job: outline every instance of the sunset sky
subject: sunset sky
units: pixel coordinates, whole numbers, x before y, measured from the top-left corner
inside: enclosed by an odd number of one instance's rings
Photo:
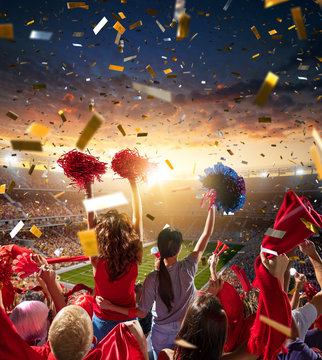
[[[42,164],[48,161],[54,166],[57,159],[63,152],[74,148],[79,135],[92,115],[89,104],[104,117],[105,122],[88,144],[88,151],[106,161],[118,150],[135,147],[143,154],[163,164],[165,172],[172,173],[164,162],[167,158],[174,166],[172,176],[190,176],[196,163],[196,173],[202,173],[204,168],[220,161],[236,169],[244,169],[312,165],[309,149],[313,142],[311,134],[313,127],[321,132],[321,92],[322,58],[321,33],[322,11],[317,1],[290,1],[265,9],[262,0],[233,0],[227,11],[223,10],[227,0],[205,1],[186,1],[186,11],[191,17],[189,37],[181,41],[176,40],[177,27],[169,27],[174,15],[174,1],[118,0],[85,1],[89,9],[68,9],[65,1],[16,0],[2,2],[0,8],[0,24],[12,23],[14,27],[14,41],[0,38],[0,126],[1,164],[8,164],[12,154],[16,154],[19,162],[35,160]],[[46,139],[43,153],[21,153],[11,150],[10,139],[41,139],[25,133],[33,121],[48,126],[51,130]],[[252,103],[268,71],[278,74],[279,81],[265,106],[260,107]],[[150,98],[131,87],[133,81],[172,92],[172,103]],[[290,10],[301,5],[308,39],[299,41]],[[126,29],[121,38],[124,42],[124,53],[114,43],[117,32],[113,26],[120,11],[126,18],[119,20]],[[53,32],[50,41],[28,39],[32,30]],[[96,36],[93,31],[93,27],[105,16],[108,22]],[[123,72],[109,70],[109,64],[125,67]],[[14,121],[5,115],[10,110],[20,117]],[[33,84],[46,84],[46,90],[33,90]],[[250,28],[255,25],[261,37],[258,41]],[[130,31],[129,26],[140,20],[144,24]],[[147,64],[151,66],[156,75],[154,80],[146,69]],[[271,117],[271,123],[260,123],[258,117]],[[68,122],[63,123],[58,110],[63,110]],[[168,69],[178,77],[170,78],[163,71]],[[122,135],[116,126],[123,125],[126,136]],[[137,137],[137,132],[148,132],[147,137]],[[135,55],[135,60],[124,62],[124,58]],[[163,25],[165,32],[161,31],[155,20]],[[158,11],[154,17],[147,8]],[[73,36],[75,32],[85,33],[80,37]]]

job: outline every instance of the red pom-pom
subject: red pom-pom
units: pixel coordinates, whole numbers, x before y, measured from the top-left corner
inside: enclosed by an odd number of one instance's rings
[[[138,151],[135,147],[133,150],[127,149],[121,151],[115,154],[112,160],[111,165],[112,170],[117,174],[123,178],[136,181],[146,180],[147,172],[156,166],[156,164],[150,163],[148,159],[140,156]]]
[[[39,271],[39,269],[37,263],[31,259],[31,254],[23,253],[25,254],[20,255],[19,254],[15,260],[13,260],[13,264],[12,268],[14,272],[16,272],[18,276],[22,279]]]
[[[81,190],[86,189],[86,185],[89,183],[94,183],[95,177],[98,181],[102,181],[100,176],[104,175],[107,169],[107,163],[102,162],[98,161],[95,157],[91,155],[85,154],[74,149],[63,155],[57,160],[58,165],[62,167],[65,175],[72,180],[71,186],[77,187]]]

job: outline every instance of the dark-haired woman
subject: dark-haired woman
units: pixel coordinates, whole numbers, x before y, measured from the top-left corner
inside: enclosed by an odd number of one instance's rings
[[[198,264],[205,250],[214,227],[214,210],[212,207],[208,212],[208,214],[204,230],[195,247],[193,252],[181,261],[177,261],[182,245],[182,234],[177,229],[169,227],[162,230],[158,237],[158,245],[160,256],[159,270],[152,271],[146,278],[143,287],[142,297],[140,307],[136,312],[138,317],[145,317],[150,310],[155,300],[156,304],[153,322],[152,331],[152,344],[156,357],[163,348],[173,348],[175,338],[178,332],[191,298],[196,292],[194,280]],[[130,310],[113,305],[107,301],[100,302],[101,307],[128,314]]]
[[[120,306],[124,306],[132,308],[136,306],[134,285],[138,274],[138,266],[142,258],[142,236],[143,232],[142,219],[142,209],[140,196],[137,185],[134,181],[130,181],[132,198],[133,216],[133,221],[124,213],[120,213],[116,210],[109,210],[97,224],[93,213],[88,213],[88,224],[90,229],[95,227],[98,247],[98,256],[91,257],[91,261],[93,268],[93,274],[95,282],[95,291],[96,303],[94,302],[93,326],[94,334],[97,338],[97,342],[101,341],[117,324],[135,318],[136,314],[125,315],[114,311],[102,309],[99,305],[101,299],[106,299]],[[87,186],[87,198],[92,198],[91,187]]]

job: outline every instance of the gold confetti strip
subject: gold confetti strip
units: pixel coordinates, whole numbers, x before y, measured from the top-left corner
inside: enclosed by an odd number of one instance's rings
[[[320,234],[320,229],[321,231],[320,227],[308,221],[304,218],[300,218],[301,222],[302,221],[306,228],[312,232],[313,232],[318,235]]]
[[[294,23],[295,23],[298,36],[299,40],[303,40],[307,39],[307,35],[306,30],[304,24],[301,8],[302,7],[294,7],[296,8],[292,8],[291,11]]]
[[[185,348],[192,349],[197,349],[197,346],[194,345],[190,343],[183,339],[178,339],[173,342],[178,346]]]
[[[317,145],[320,149],[322,152],[322,140],[319,135],[319,133],[315,130],[317,129],[313,129],[312,131],[312,135]]]
[[[199,34],[197,33],[195,34],[191,37],[190,42]]]
[[[261,54],[259,53],[258,53],[254,55],[250,58],[253,59],[259,56]]]
[[[42,232],[34,225],[33,225],[30,230],[30,232],[38,238],[42,235]]]
[[[322,178],[322,165],[320,157],[316,146],[314,145],[312,145],[310,149],[310,150],[312,157],[314,163],[317,170],[318,176],[320,181]]]
[[[32,164],[28,172],[29,175],[33,175],[32,174],[34,170],[36,165],[34,164]]]
[[[191,16],[185,13],[184,13],[179,16],[179,21],[177,33],[176,40],[182,40],[187,37],[189,37],[190,25]]]
[[[151,66],[149,65],[146,66],[146,71],[147,69],[153,79],[155,78],[155,74]]]
[[[11,111],[8,111],[6,115],[7,116],[12,119],[15,120],[19,117],[18,115]]]
[[[48,134],[50,130],[48,127],[41,125],[37,123],[32,123],[30,127],[27,129],[27,133],[29,133],[40,137],[44,137]]]
[[[126,134],[121,124],[120,123],[117,127],[119,131],[120,131],[123,136],[126,136]]]
[[[54,196],[55,200],[56,199],[61,196],[66,192],[64,191],[59,193],[55,195]]]
[[[258,120],[258,122],[263,123],[271,123],[271,117],[259,117]]]
[[[196,161],[194,164],[193,170],[193,174],[195,174],[196,166]]]
[[[2,184],[0,187],[0,194],[4,194],[6,189],[6,184]]]
[[[172,73],[172,71],[170,68],[162,71],[166,74]]]
[[[125,19],[126,17],[123,12],[119,12],[118,15],[119,15],[121,19]]]
[[[146,214],[146,217],[150,219],[152,221],[156,218],[150,214]]]
[[[46,89],[46,84],[33,84],[33,89],[36,90],[41,90]]]
[[[34,23],[34,20],[29,21],[26,25],[27,26],[28,26]]]
[[[89,141],[97,130],[102,124],[104,122],[104,118],[100,115],[97,113],[93,113],[92,117],[91,118],[84,129],[76,144],[77,148],[79,148],[82,152],[86,146]]]
[[[162,32],[165,32],[165,29],[161,23],[157,20],[156,19],[156,23]]]
[[[277,34],[277,32],[274,28],[273,30],[269,31],[269,35],[273,35]]]
[[[41,142],[37,141],[18,140],[11,140],[11,145],[14,150],[36,151],[42,151],[42,146]]]
[[[288,337],[292,336],[291,335],[291,329],[284,325],[277,322],[262,315],[260,315],[260,320],[276,330],[282,333]]]
[[[157,16],[157,11],[149,8],[147,8],[146,11],[147,13],[153,15],[153,16]]]
[[[123,27],[121,23],[117,21],[114,25],[113,28],[121,34],[123,34],[124,33],[126,29]]]
[[[93,256],[98,254],[98,251],[96,233],[95,229],[91,230],[87,230],[78,232],[77,234],[80,240],[80,242],[84,251],[85,255],[89,256]]]
[[[154,98],[154,97],[160,99],[164,101],[171,102],[172,100],[172,95],[170,91],[167,91],[162,89],[149,86],[140,84],[135,82],[133,82],[132,85],[133,88],[138,91],[141,91],[147,94],[149,99]]]
[[[123,72],[124,68],[124,66],[119,66],[110,64],[109,66],[109,70],[120,71],[118,72]]]
[[[252,25],[251,30],[259,41],[260,37],[261,39],[261,37],[256,27],[254,25],[253,27]]]
[[[266,103],[271,93],[278,81],[279,77],[273,73],[269,71],[256,97],[254,101],[255,104],[260,106],[264,106]]]
[[[0,24],[0,38],[7,39],[13,39],[14,37],[13,24]]]
[[[294,26],[296,25],[291,25],[293,26],[288,27],[288,30],[290,30],[296,27]]]
[[[78,8],[89,9],[89,6],[84,2],[67,2],[67,8],[70,9]]]
[[[131,30],[143,25],[142,21],[141,20],[129,26],[130,31]]]
[[[177,21],[174,19],[173,19],[169,26],[172,28],[177,24]]]
[[[9,195],[11,194],[16,185],[15,181],[12,180],[9,185],[7,192]]]
[[[171,170],[175,169],[174,168],[170,161],[169,160],[165,160],[166,164],[168,165]]]
[[[289,1],[287,0],[265,0],[265,8],[271,7],[279,4],[285,2]]]
[[[58,113],[61,117],[63,121],[64,122],[68,121],[67,120],[62,110],[61,109]]]

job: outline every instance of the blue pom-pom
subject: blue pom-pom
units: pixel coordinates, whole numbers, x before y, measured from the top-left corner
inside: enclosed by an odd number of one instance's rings
[[[237,173],[233,169],[222,164],[217,163],[212,167],[205,169],[204,171],[206,175],[204,176],[199,176],[199,179],[202,183],[204,190],[216,190],[216,198],[214,202],[216,206],[218,211],[223,211],[227,213],[231,212],[234,213],[238,210],[242,208],[245,203],[246,198],[245,194],[246,192],[245,183],[243,177],[239,177]]]

